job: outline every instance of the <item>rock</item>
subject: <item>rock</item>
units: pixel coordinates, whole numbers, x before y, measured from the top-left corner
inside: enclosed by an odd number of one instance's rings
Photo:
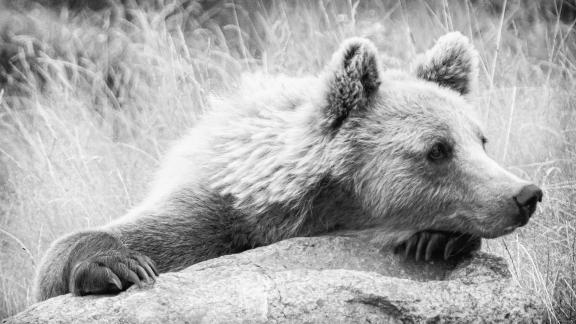
[[[6,323],[275,323],[357,323],[443,322],[454,323],[477,322],[540,322],[544,320],[545,311],[541,302],[515,285],[503,259],[483,252],[476,253],[474,257],[455,264],[441,262],[426,264],[401,261],[398,257],[353,237],[295,238],[235,255],[226,256],[200,263],[179,272],[162,274],[155,284],[141,288],[133,287],[120,295],[77,297],[70,295],[60,296],[34,305],[6,321]]]

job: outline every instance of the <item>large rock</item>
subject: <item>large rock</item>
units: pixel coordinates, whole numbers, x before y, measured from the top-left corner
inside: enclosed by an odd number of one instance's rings
[[[269,246],[200,263],[180,272],[162,274],[154,285],[141,288],[134,287],[116,296],[75,297],[70,295],[60,296],[35,305],[7,320],[7,323],[263,323],[357,323],[420,322],[539,322],[543,320],[544,308],[539,301],[514,284],[503,259],[486,253],[478,253],[472,258],[457,265],[444,263],[420,264],[400,261],[395,255],[352,237],[317,237],[292,239]]]

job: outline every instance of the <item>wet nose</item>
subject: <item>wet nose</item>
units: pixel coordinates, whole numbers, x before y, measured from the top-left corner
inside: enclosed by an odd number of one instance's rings
[[[530,184],[523,187],[519,193],[519,194],[514,197],[514,199],[521,211],[521,214],[526,217],[526,223],[530,216],[534,213],[538,202],[542,202],[543,193],[541,189],[534,184]]]

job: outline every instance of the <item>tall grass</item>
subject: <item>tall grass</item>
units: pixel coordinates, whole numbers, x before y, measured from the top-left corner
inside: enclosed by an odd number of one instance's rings
[[[164,11],[132,11],[128,19],[97,13],[75,15],[64,10],[52,15],[40,9],[23,14],[10,13],[10,18],[51,27],[49,33],[23,28],[12,33],[11,41],[30,51],[19,50],[19,77],[0,94],[0,318],[16,313],[31,303],[31,284],[35,268],[51,241],[67,232],[108,222],[121,215],[143,197],[152,174],[170,143],[182,135],[207,108],[206,95],[213,91],[226,92],[237,84],[242,71],[256,70],[294,75],[319,72],[341,39],[350,36],[364,36],[373,40],[382,52],[381,61],[387,67],[406,67],[415,56],[431,46],[435,38],[454,29],[471,37],[481,56],[480,90],[476,99],[489,136],[488,152],[515,173],[534,180],[545,190],[545,198],[529,225],[504,238],[487,241],[484,248],[507,258],[515,280],[522,286],[540,296],[547,307],[551,322],[576,320],[576,82],[574,29],[555,19],[543,18],[517,0],[495,11],[464,1],[321,1],[275,2],[252,12],[223,5],[224,10],[188,11],[167,16]]]

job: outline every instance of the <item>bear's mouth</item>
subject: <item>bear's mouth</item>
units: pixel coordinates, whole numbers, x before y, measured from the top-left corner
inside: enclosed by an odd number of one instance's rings
[[[457,228],[459,232],[476,236],[487,239],[492,239],[504,236],[512,233],[517,229],[524,226],[528,223],[528,219],[520,214],[515,214],[503,216],[498,216],[496,222],[488,223],[478,220],[492,219],[497,217],[490,216],[483,213],[463,213],[461,212],[451,217],[455,219],[460,219],[459,226],[446,227],[442,229],[445,230],[448,228]],[[527,221],[522,221],[523,218]]]
[[[509,226],[503,229],[503,234],[501,235],[506,235],[511,233],[520,226]]]
[[[510,234],[516,230],[518,228],[522,226],[514,225],[512,225],[496,231],[488,231],[484,230],[478,233],[469,233],[487,239],[493,239],[504,236]]]

